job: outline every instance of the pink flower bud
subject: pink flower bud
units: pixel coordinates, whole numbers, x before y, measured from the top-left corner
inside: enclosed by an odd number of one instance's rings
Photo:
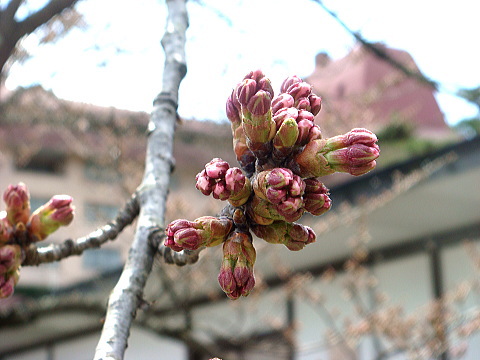
[[[212,194],[215,199],[223,200],[227,200],[230,196],[232,194],[228,190],[226,186],[225,180],[220,180],[215,183]]]
[[[215,179],[220,179],[224,177],[226,172],[229,168],[229,164],[225,161],[220,158],[215,158],[205,165],[205,172],[208,177]]]
[[[368,146],[373,146],[378,140],[375,134],[370,131],[366,129],[360,128],[355,128],[345,134],[336,136],[328,139],[325,145],[325,152],[339,149],[347,147],[356,144],[362,144]]]
[[[312,140],[306,145],[302,152],[295,156],[295,160],[287,165],[303,178],[318,177],[330,174],[334,172],[345,172],[355,175],[360,175],[369,171],[375,167],[380,150],[376,143],[377,139],[375,135],[366,129],[354,129],[346,134],[333,137],[334,138]]]
[[[315,116],[320,112],[322,104],[322,99],[316,95],[314,94],[310,94],[308,97],[308,98],[310,102],[310,109],[311,113]]]
[[[0,246],[0,278],[6,274],[16,271],[20,267],[22,260],[22,251],[19,245],[10,244],[6,245]]]
[[[216,183],[215,179],[210,178],[206,173],[205,169],[196,175],[196,188],[202,192],[203,194],[207,196],[211,194]]]
[[[230,193],[228,200],[232,205],[237,207],[245,204],[248,200],[252,192],[252,187],[250,181],[243,173],[239,168],[234,167],[228,170],[225,176],[225,180],[226,188]]]
[[[256,92],[257,84],[255,80],[249,79],[244,79],[241,83],[237,85],[235,92],[239,103],[243,106],[246,106],[252,97]]]
[[[305,189],[305,183],[298,175],[294,175],[290,169],[284,168],[274,168],[274,169],[262,172],[258,174],[254,182],[253,186],[255,194],[261,199],[265,200],[274,205],[275,212],[269,207],[258,203],[259,207],[254,207],[254,211],[260,216],[277,220],[282,219],[282,220],[293,221],[297,220],[303,215],[303,201],[302,197]]]
[[[166,233],[167,237],[164,243],[165,246],[169,247],[173,250],[178,252],[183,250],[183,247],[177,244],[175,240],[175,234],[178,233],[177,238],[184,235],[179,233],[186,229],[192,229],[194,226],[192,222],[184,219],[177,219],[169,224],[166,229]],[[186,240],[190,243],[192,243],[190,238]],[[195,234],[198,243],[198,236],[195,232]]]
[[[165,241],[165,245],[171,248],[175,251],[180,251],[184,249],[191,250],[195,250],[203,246],[211,247],[218,245],[223,242],[233,226],[233,221],[225,217],[220,217],[204,216],[193,221],[189,221],[184,219],[179,219],[172,222],[167,226],[166,233],[167,237]]]
[[[325,157],[331,166],[340,165],[347,165],[351,167],[361,166],[374,160],[378,158],[379,154],[379,148],[375,143],[374,146],[369,146],[361,144],[353,144],[353,145],[326,153]]]
[[[273,99],[272,104],[272,113],[275,114],[280,110],[284,108],[288,108],[293,107],[294,103],[294,99],[293,98],[290,94],[282,93]]]
[[[331,200],[329,197],[329,191],[322,182],[317,179],[314,178],[310,179],[306,179],[305,182],[306,186],[305,190],[304,199],[305,204],[304,206],[306,211],[310,212],[313,215],[317,216],[321,215],[330,210],[331,206]]]
[[[12,234],[12,227],[6,217],[7,215],[6,211],[2,211],[1,213],[0,211],[0,246],[4,243],[8,242],[9,241]]]
[[[295,75],[294,75],[285,79],[282,84],[280,90],[281,93],[286,93],[288,89],[291,86],[297,83],[301,83],[303,80],[299,77]]]
[[[19,223],[27,224],[30,214],[30,203],[29,198],[30,198],[28,189],[24,183],[20,183],[17,185],[9,185],[5,191],[3,195],[3,200],[5,201],[6,205],[7,218],[11,225],[15,225]]]
[[[298,116],[299,110],[293,107],[288,107],[290,108],[285,108],[281,109],[275,113],[275,115],[273,118],[276,124],[276,128],[279,129],[279,128],[284,121],[288,119],[292,119],[296,120]]]
[[[276,221],[268,225],[255,225],[251,228],[255,235],[272,244],[282,244],[292,251],[299,251],[309,244],[315,242],[316,236],[314,232],[310,227],[295,223],[291,223],[283,221]]]
[[[310,111],[306,110],[299,110],[298,115],[297,122],[299,122],[303,120],[308,120],[312,122],[313,124],[314,120],[314,116]]]
[[[309,135],[308,142],[322,138],[322,135],[320,127],[318,125],[314,124],[314,125],[310,130]]]
[[[298,122],[298,127],[299,135],[297,139],[296,144],[302,146],[306,145],[309,141],[311,128],[312,129],[314,127],[314,123],[309,120],[305,119]]]
[[[66,226],[72,222],[74,215],[74,208],[72,205],[73,198],[67,195],[56,195],[51,198],[49,202],[43,205],[36,210],[35,211],[30,218],[27,228],[31,235],[36,236],[38,240],[42,240],[55,231],[61,226]]]
[[[297,109],[302,110],[309,111],[310,109],[310,103],[307,97],[301,97],[295,101],[294,105]]]
[[[240,109],[236,107],[236,106],[231,96],[227,99],[226,106],[226,114],[228,118],[231,122],[232,123],[232,127],[238,127],[241,123],[240,113]]]
[[[302,81],[302,82],[295,83],[288,87],[286,93],[290,94],[296,101],[300,99],[300,98],[304,98],[308,97],[311,93],[312,89],[311,85],[307,83]],[[308,105],[310,105],[310,103],[308,100]]]
[[[267,114],[271,109],[271,99],[270,94],[265,91],[260,90],[250,98],[246,106],[248,110],[252,115],[261,116]]]
[[[1,276],[0,274],[0,299],[10,297],[14,292],[14,288],[18,279],[18,274],[13,274],[9,276]]]
[[[228,297],[232,299],[237,299],[241,296],[247,296],[253,288],[255,284],[253,268],[256,258],[256,253],[252,243],[252,239],[250,234],[241,232],[234,231],[228,237],[223,246],[223,259],[218,278],[219,284]]]
[[[291,118],[284,120],[280,126],[273,140],[274,154],[276,159],[280,160],[286,158],[291,153],[299,135],[299,131],[298,126],[295,120]]]

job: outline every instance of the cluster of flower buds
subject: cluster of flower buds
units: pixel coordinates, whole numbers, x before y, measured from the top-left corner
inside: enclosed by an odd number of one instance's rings
[[[17,185],[9,185],[3,195],[3,199],[6,205],[6,210],[0,213],[0,298],[8,297],[13,294],[14,288],[18,280],[20,266],[23,260],[24,253],[23,249],[33,243],[42,240],[62,226],[68,225],[73,219],[72,197],[65,195],[56,195],[52,197],[50,201],[38,208],[31,215],[30,204],[30,197],[29,192],[25,184],[20,183]]]
[[[196,188],[201,191],[204,195],[211,195],[216,199],[227,200],[235,207],[241,206],[247,202],[252,190],[250,181],[239,168],[235,167],[231,168],[227,162],[219,158],[215,158],[206,164],[204,169],[196,177]]]
[[[248,295],[254,285],[253,265],[255,261],[252,233],[269,243],[285,245],[289,250],[296,251],[315,241],[315,233],[311,228],[295,222],[306,212],[318,217],[331,209],[329,191],[319,178],[337,172],[344,172],[354,175],[361,175],[375,168],[379,152],[376,135],[365,129],[354,129],[343,135],[323,139],[320,127],[313,122],[322,105],[321,98],[312,92],[312,87],[297,76],[288,77],[281,85],[280,94],[275,98],[271,83],[260,70],[249,72],[233,90],[226,103],[226,114],[231,123],[234,151],[241,168],[233,168],[220,158],[212,159],[196,177],[196,188],[206,195],[212,194],[214,198],[229,201],[220,217],[203,217],[191,222],[187,220],[176,220],[167,227],[167,238],[164,244],[176,251],[197,249],[202,246],[214,246],[223,243],[224,258],[218,279],[222,289],[232,299]]]

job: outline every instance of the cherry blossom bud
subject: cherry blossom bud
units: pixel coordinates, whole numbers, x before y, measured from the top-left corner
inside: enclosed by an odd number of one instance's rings
[[[295,75],[291,76],[290,76],[284,80],[281,86],[280,91],[282,93],[286,93],[288,89],[291,86],[297,83],[301,83],[303,80],[299,77]]]
[[[312,90],[312,86],[311,85],[307,83],[302,81],[302,82],[295,83],[288,87],[287,91],[285,92],[289,94],[297,101],[301,98],[305,98],[309,96],[310,95]],[[310,103],[307,98],[308,104],[309,105],[311,104]]]
[[[282,244],[292,251],[297,251],[302,249],[309,244],[315,242],[316,236],[314,232],[310,227],[295,223],[291,223],[283,221],[276,221],[268,225],[256,225],[252,226],[252,230],[256,236],[263,239],[268,242],[274,244]]]
[[[213,190],[216,183],[215,179],[210,178],[206,173],[205,169],[196,175],[196,188],[202,192],[203,194],[207,196],[211,194]]]
[[[249,179],[244,175],[241,169],[235,167],[227,170],[225,177],[225,181],[226,187],[230,194],[228,200],[232,205],[237,207],[245,204],[248,200],[252,192],[252,186]]]
[[[376,143],[377,139],[375,135],[366,129],[355,129],[344,135],[340,135],[333,138],[312,140],[305,147],[302,152],[295,156],[295,160],[287,165],[303,178],[318,177],[323,176],[337,172],[346,172],[356,176],[364,174],[374,168],[376,164],[375,159],[379,157],[380,149]]]
[[[214,179],[219,179],[224,177],[226,172],[229,168],[230,167],[228,163],[220,158],[215,158],[205,165],[205,167],[206,175]]]
[[[315,116],[320,112],[322,104],[322,99],[318,96],[314,94],[310,94],[308,97],[310,104],[310,109],[311,113]]]
[[[297,109],[302,110],[309,111],[310,109],[310,103],[307,97],[301,97],[295,101],[294,105]]]
[[[272,113],[275,114],[280,110],[284,108],[288,108],[293,107],[295,101],[291,95],[286,93],[282,93],[273,99],[272,104]]]
[[[322,135],[320,127],[318,125],[314,124],[314,125],[310,130],[309,134],[309,138],[308,142],[322,138]]]
[[[215,199],[223,200],[227,200],[230,196],[230,190],[229,192],[226,186],[225,179],[224,181],[223,179],[216,182],[213,189],[212,194]]]
[[[304,208],[313,215],[317,216],[321,215],[330,210],[331,206],[331,200],[329,197],[329,191],[322,182],[314,178],[305,180],[306,187],[305,189],[305,193],[303,198],[305,203]]]
[[[32,215],[27,226],[27,228],[31,235],[36,236],[38,240],[42,240],[55,231],[61,226],[66,226],[72,222],[74,215],[74,208],[72,205],[73,198],[67,195],[56,195],[51,198],[49,202],[38,208]]]
[[[371,147],[375,145],[378,139],[375,134],[368,130],[363,128],[355,128],[345,134],[336,136],[328,139],[325,145],[325,152],[339,149],[347,147],[354,144],[362,144]]]
[[[340,149],[328,152],[325,155],[325,157],[331,166],[335,168],[335,165],[347,165],[353,167],[360,166],[370,162],[378,158],[379,154],[379,150],[378,145],[369,146],[361,144],[353,144],[353,145]]]
[[[252,236],[248,233],[234,231],[227,238],[223,245],[223,260],[218,277],[218,281],[222,289],[230,299],[237,299],[241,296],[248,296],[255,284],[255,280],[253,268],[256,258],[256,253],[252,243]]]
[[[297,122],[299,122],[303,120],[308,120],[312,122],[313,124],[314,120],[314,116],[310,111],[301,109],[303,110],[299,110],[298,115]]]
[[[314,127],[314,123],[309,120],[305,119],[298,122],[298,128],[299,134],[296,142],[297,144],[298,145],[303,146],[307,144],[309,142],[310,138],[310,132],[313,127]]]
[[[5,274],[11,273],[15,271],[20,267],[22,260],[22,251],[20,245],[10,244],[8,245],[4,245],[0,247],[0,278]]]
[[[246,106],[252,97],[256,92],[257,88],[257,84],[255,80],[249,79],[245,79],[239,84],[238,84],[235,91],[238,102],[243,106]]]
[[[8,242],[9,241],[12,234],[12,227],[6,217],[7,215],[6,211],[1,211],[0,214],[0,246],[4,243]]]
[[[243,124],[234,131],[233,142],[233,146],[237,161],[245,172],[250,175],[254,172],[255,168],[256,157],[253,153],[249,148],[247,144],[247,140],[245,134],[243,130]]]
[[[24,183],[20,183],[17,185],[9,185],[5,191],[3,195],[3,200],[5,201],[6,205],[7,218],[10,224],[13,225],[20,223],[27,224],[30,214],[30,198],[28,189]]]
[[[0,299],[10,297],[14,292],[14,288],[16,284],[18,281],[19,275],[18,270],[12,274],[8,275],[0,275]]]
[[[241,123],[240,111],[240,107],[235,106],[234,93],[233,91],[232,94],[227,100],[226,105],[226,114],[229,120],[231,121],[232,125],[232,130],[240,125]],[[238,100],[235,102],[238,103]]]
[[[276,124],[276,128],[279,129],[279,128],[283,122],[284,121],[291,118],[295,120],[297,119],[299,111],[295,108],[293,107],[289,107],[291,108],[285,108],[281,109],[277,112],[273,118],[273,119]]]
[[[248,73],[244,78],[245,79],[251,79],[256,81],[256,90],[262,90],[267,92],[270,96],[270,98],[273,98],[274,93],[270,80],[266,77],[265,76],[261,70],[256,70]]]
[[[291,118],[284,121],[280,126],[273,140],[273,145],[274,149],[273,153],[278,161],[285,158],[291,153],[299,135],[299,131],[297,123],[294,119]]]
[[[180,251],[185,249],[190,250],[195,250],[202,246],[211,247],[221,244],[225,239],[231,230],[233,225],[233,221],[225,217],[204,216],[193,221],[189,221],[184,219],[178,219],[172,222],[167,226],[166,233],[167,237],[165,241],[165,245],[171,248],[175,251]]]

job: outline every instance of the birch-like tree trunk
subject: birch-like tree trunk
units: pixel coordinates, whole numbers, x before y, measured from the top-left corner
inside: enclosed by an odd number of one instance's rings
[[[165,52],[165,62],[163,76],[162,89],[154,102],[154,109],[151,115],[148,131],[148,138],[145,170],[142,182],[137,190],[137,194],[140,210],[136,232],[125,266],[118,282],[110,295],[105,322],[95,355],[94,359],[99,360],[113,359],[117,360],[123,359],[132,322],[142,298],[145,284],[152,267],[154,257],[160,241],[163,237],[166,200],[171,172],[173,165],[173,138],[177,116],[178,92],[180,83],[186,73],[185,48],[185,35],[188,24],[188,19],[185,0],[167,0],[168,14],[165,32],[161,42]]]

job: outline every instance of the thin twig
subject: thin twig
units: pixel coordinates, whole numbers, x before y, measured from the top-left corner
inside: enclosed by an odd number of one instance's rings
[[[186,73],[185,48],[186,30],[188,26],[188,21],[185,0],[167,0],[168,14],[165,33],[161,41],[165,52],[165,62],[163,75],[162,90],[155,100],[148,128],[149,132],[144,176],[141,184],[137,191],[140,208],[140,212],[136,232],[125,266],[118,282],[110,296],[104,325],[101,336],[96,349],[94,359],[99,360],[113,359],[118,360],[123,359],[131,326],[138,307],[142,302],[143,291],[148,277],[152,269],[153,259],[159,245],[157,241],[161,238],[158,234],[163,232],[167,197],[170,175],[173,165],[173,139],[177,115],[178,93],[179,85]]]
[[[139,211],[139,207],[137,198],[134,194],[119,212],[114,220],[92,232],[88,235],[75,240],[69,239],[60,244],[52,244],[46,247],[37,248],[35,245],[31,245],[26,251],[26,257],[22,264],[24,266],[29,266],[58,261],[73,255],[80,255],[87,249],[99,247],[108,241],[116,239],[126,226],[130,225],[138,215]]]

